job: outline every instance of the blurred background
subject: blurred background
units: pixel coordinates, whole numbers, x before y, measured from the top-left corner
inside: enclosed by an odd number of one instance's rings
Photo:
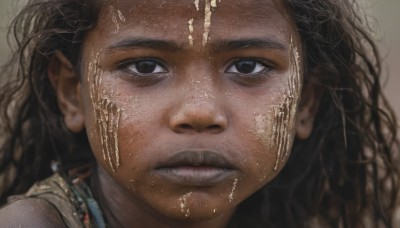
[[[375,31],[374,37],[378,42],[381,54],[384,58],[385,67],[384,78],[384,90],[394,108],[399,119],[400,117],[400,37],[400,0],[359,0],[359,3],[369,16]],[[3,64],[9,55],[9,49],[6,40],[6,36],[7,26],[17,12],[26,0],[21,0],[17,1],[13,0],[0,0],[0,64]]]

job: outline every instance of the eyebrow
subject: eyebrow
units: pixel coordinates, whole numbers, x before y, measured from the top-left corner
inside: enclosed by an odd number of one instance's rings
[[[284,51],[288,49],[286,45],[276,40],[267,38],[239,38],[241,39],[223,40],[216,40],[210,43],[212,52],[218,53],[219,52],[229,51],[241,49],[255,48],[268,49],[276,49]],[[174,41],[170,40],[159,39],[145,38],[129,38],[119,41],[118,41],[107,48],[107,52],[112,52],[119,49],[136,48],[149,48],[153,49],[169,51],[174,52],[178,51],[183,50],[184,45],[182,44],[180,45]]]
[[[138,38],[128,38],[117,42],[113,44],[107,48],[107,51],[110,52],[120,49],[135,48],[148,48],[164,50],[169,51],[178,51],[182,49],[182,46],[180,46],[176,43],[173,41],[160,39]]]
[[[272,49],[276,49],[284,51],[288,50],[287,46],[280,42],[276,40],[267,38],[266,39],[252,38],[243,38],[245,39],[231,40],[218,40],[212,44],[212,50],[215,52],[222,52],[231,50],[246,49],[251,48]]]

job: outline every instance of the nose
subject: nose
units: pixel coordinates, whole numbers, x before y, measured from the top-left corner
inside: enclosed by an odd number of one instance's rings
[[[208,98],[192,96],[185,96],[179,104],[177,104],[170,118],[170,127],[174,132],[179,133],[196,133],[206,132],[214,134],[219,133],[223,131],[227,128],[228,121],[223,109],[215,98]]]

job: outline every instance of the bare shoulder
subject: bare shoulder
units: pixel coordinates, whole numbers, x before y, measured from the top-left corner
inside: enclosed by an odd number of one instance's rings
[[[0,224],[8,224],[4,227],[39,227],[43,228],[50,227],[66,227],[59,212],[48,202],[46,200],[38,198],[25,198],[16,201],[7,205],[0,209]]]

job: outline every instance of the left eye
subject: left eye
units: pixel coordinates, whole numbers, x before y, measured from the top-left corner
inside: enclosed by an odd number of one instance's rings
[[[158,61],[152,60],[137,60],[139,61],[132,62],[126,65],[126,69],[133,72],[133,73],[140,74],[149,74],[162,73],[166,73],[167,71],[165,67],[160,63]]]
[[[267,67],[263,64],[258,61],[254,60],[239,60],[230,65],[226,71],[228,73],[250,74],[255,74],[263,72]]]

